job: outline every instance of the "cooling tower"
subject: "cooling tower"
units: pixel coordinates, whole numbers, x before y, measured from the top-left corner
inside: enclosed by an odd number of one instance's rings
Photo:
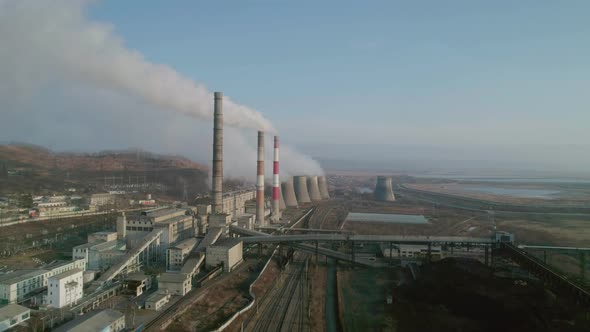
[[[307,186],[309,195],[311,200],[314,201],[318,201],[322,200],[322,197],[320,193],[318,182],[318,177],[316,176],[310,176],[308,177],[307,178]]]
[[[284,194],[284,198],[285,204],[289,207],[298,207],[298,204],[294,188],[293,178],[291,176],[288,180],[282,183],[282,193]]]
[[[318,179],[319,189],[322,199],[330,199],[327,180],[325,176],[319,176]]]
[[[211,191],[213,210],[214,213],[222,213],[223,205],[222,201],[223,179],[223,123],[222,102],[223,96],[222,92],[214,92],[214,111],[213,150],[212,173],[212,193]]]
[[[274,136],[274,151],[273,170],[272,193],[272,205],[271,203],[272,210],[272,214],[271,216],[273,221],[278,221],[280,217],[280,191],[279,168],[279,141],[278,136]]]
[[[256,195],[256,221],[260,226],[264,225],[264,208],[265,210],[264,201],[264,132],[258,130],[258,145],[257,168],[257,182],[256,186],[257,190]]]
[[[396,201],[393,193],[392,184],[392,177],[378,176],[374,194],[375,199],[381,201]]]
[[[284,210],[286,207],[286,205],[283,194],[282,186],[279,186],[279,198],[280,196],[279,204],[280,210]]]
[[[312,202],[311,201],[307,186],[307,177],[305,176],[294,176],[293,179],[294,187],[297,200],[299,204],[308,203]]]

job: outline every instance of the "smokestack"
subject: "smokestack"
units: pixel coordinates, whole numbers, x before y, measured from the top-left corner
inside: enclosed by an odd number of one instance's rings
[[[293,179],[291,176],[288,180],[282,183],[282,192],[285,196],[284,197],[285,202],[288,207],[298,207],[298,204],[294,188]]]
[[[379,201],[395,201],[395,197],[393,193],[392,184],[392,177],[378,176],[374,194],[375,199]]]
[[[318,179],[319,185],[319,189],[322,199],[330,199],[327,180],[325,176],[319,176]]]
[[[310,176],[308,177],[307,178],[307,186],[309,195],[311,200],[314,201],[318,201],[322,200],[322,198],[319,189],[318,181],[318,177],[316,176]]]
[[[311,202],[307,186],[307,180],[306,176],[295,176],[293,179],[295,192],[298,203],[302,204],[305,203],[309,203]]]
[[[265,207],[264,202],[264,131],[258,131],[258,147],[257,170],[257,181],[256,188],[257,186],[256,199],[256,223],[261,226],[265,226],[264,219],[264,211]]]
[[[214,116],[213,151],[212,180],[212,191],[211,195],[213,200],[213,213],[217,214],[221,214],[223,209],[222,197],[223,185],[223,119],[222,104],[223,96],[222,92],[214,92]]]
[[[272,186],[273,184],[272,193],[272,220],[278,221],[280,218],[280,191],[279,186],[280,188],[279,171],[279,140],[278,136],[274,136],[274,149],[273,172],[273,179]]]

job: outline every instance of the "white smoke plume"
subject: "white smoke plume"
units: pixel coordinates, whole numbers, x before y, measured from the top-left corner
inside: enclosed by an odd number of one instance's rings
[[[110,24],[88,20],[85,12],[91,2],[86,0],[0,0],[0,132],[0,140],[22,140],[56,149],[104,149],[136,147],[162,152],[181,153],[198,160],[210,162],[211,121],[194,125],[188,125],[184,115],[210,121],[213,115],[213,95],[205,86],[183,76],[168,66],[149,62],[139,52],[128,49]],[[225,149],[226,175],[253,178],[255,174],[255,144],[256,130],[262,129],[269,133],[275,132],[271,122],[259,112],[234,102],[224,97],[224,121],[227,127],[254,129],[251,133],[235,129],[226,130]],[[315,161],[283,145],[283,170],[293,173],[321,173],[321,169]]]
[[[46,69],[34,67],[52,65],[51,69],[71,79],[93,84],[98,87],[121,91],[140,99],[161,109],[176,111],[191,116],[207,119],[212,118],[213,112],[211,103],[212,95],[206,87],[180,75],[170,67],[149,62],[140,53],[126,48],[122,39],[115,35],[111,25],[88,21],[83,13],[88,1],[61,0],[57,1],[27,1],[5,0],[0,3],[0,41],[11,48],[1,47],[0,58],[34,66],[29,71],[38,70],[40,74]],[[225,104],[226,121],[227,125],[273,131],[271,123],[258,112],[226,99]]]

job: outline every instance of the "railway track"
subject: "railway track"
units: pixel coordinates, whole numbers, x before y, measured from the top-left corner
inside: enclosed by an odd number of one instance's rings
[[[262,309],[257,313],[257,317],[252,317],[247,323],[245,327],[245,331],[304,331],[306,326],[305,315],[307,303],[306,298],[307,289],[306,270],[306,262],[309,258],[309,254],[301,253],[295,253],[294,260],[288,267],[288,272],[283,272],[286,277],[282,280],[275,283],[272,289],[272,293],[268,294],[261,303]]]

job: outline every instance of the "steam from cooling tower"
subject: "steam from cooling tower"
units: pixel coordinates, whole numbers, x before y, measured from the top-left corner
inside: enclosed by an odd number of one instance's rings
[[[14,72],[13,84],[22,84],[34,86],[39,81],[45,80],[48,85],[56,78],[65,80],[74,86],[80,83],[103,89],[111,90],[136,98],[157,109],[171,111],[207,120],[213,117],[211,102],[213,95],[205,86],[181,75],[169,66],[150,62],[138,52],[125,47],[123,40],[115,34],[111,25],[88,20],[84,12],[90,1],[81,1],[59,0],[53,1],[19,0],[19,1],[0,1],[0,39],[2,43],[0,50],[1,65]],[[237,104],[225,98],[225,123],[231,126],[273,131],[273,126],[261,113],[242,105]],[[31,87],[20,87],[26,89]]]

